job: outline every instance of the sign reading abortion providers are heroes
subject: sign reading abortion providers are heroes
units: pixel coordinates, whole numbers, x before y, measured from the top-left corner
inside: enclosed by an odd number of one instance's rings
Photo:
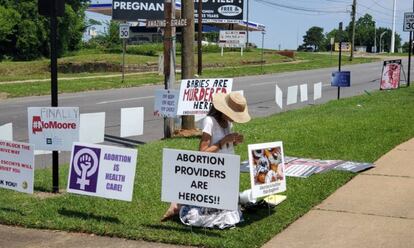
[[[133,149],[129,149],[107,146],[82,143],[74,143],[72,150],[67,192],[85,195],[101,197],[112,199],[128,201],[132,201],[133,190],[137,157],[137,150]]]
[[[162,189],[161,200],[167,202],[175,202],[183,204],[220,209],[233,210],[237,210],[238,206],[240,167],[240,157],[236,155],[216,153],[210,153],[180,150],[164,149],[163,154]]]
[[[79,107],[28,107],[28,124],[29,142],[35,145],[35,150],[60,151],[71,151],[72,143],[79,141]]]
[[[25,193],[33,194],[34,168],[34,146],[30,144],[18,142],[0,140],[0,188],[4,188],[13,190]]]
[[[208,113],[212,105],[212,101],[214,93],[230,93],[232,89],[233,79],[225,78],[220,78],[218,79],[186,79],[181,81],[181,84],[178,104],[177,115],[202,115]]]

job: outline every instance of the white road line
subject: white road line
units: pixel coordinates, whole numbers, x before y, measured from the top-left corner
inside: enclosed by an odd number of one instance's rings
[[[272,84],[276,85],[278,83],[275,81],[271,82],[267,82],[259,83],[252,84],[248,87],[253,87],[257,86],[266,85]]]
[[[129,98],[125,99],[115,100],[110,101],[106,101],[95,103],[98,105],[111,103],[122,102],[129,101],[138,100],[147,99],[156,98],[153,96],[147,96],[145,97]]]

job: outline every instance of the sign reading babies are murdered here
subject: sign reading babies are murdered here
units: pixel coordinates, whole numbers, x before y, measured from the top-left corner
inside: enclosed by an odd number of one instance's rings
[[[67,192],[85,195],[94,196],[127,201],[132,201],[133,190],[137,157],[137,149],[129,149],[107,146],[82,143],[74,143],[72,150],[68,180],[68,185]]]
[[[203,207],[209,207],[217,209],[237,210],[238,206],[240,167],[240,157],[236,155],[216,153],[211,153],[168,149],[163,149],[162,191],[161,200],[167,202],[174,202]]]
[[[178,104],[177,115],[202,115],[208,113],[212,105],[212,101],[214,93],[230,93],[232,89],[233,79],[225,78],[220,78],[216,79],[186,79],[181,81],[181,85],[180,90]]]
[[[28,107],[28,122],[29,142],[35,145],[36,150],[59,151],[71,151],[72,143],[79,141],[79,124],[80,116],[78,107]]]
[[[25,193],[33,194],[34,168],[34,146],[30,144],[18,142],[0,140],[0,187],[17,191]]]

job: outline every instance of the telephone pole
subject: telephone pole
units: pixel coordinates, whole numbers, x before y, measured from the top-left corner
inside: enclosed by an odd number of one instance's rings
[[[352,14],[351,12],[352,21],[351,22],[352,28],[351,46],[351,51],[349,60],[351,61],[353,60],[354,52],[355,34],[355,26],[356,8],[356,0],[353,0],[352,9]]]
[[[392,31],[391,42],[391,46],[390,53],[394,53],[395,47],[395,26],[396,10],[396,0],[394,0],[393,9],[393,16]]]
[[[182,28],[182,58],[181,67],[182,79],[190,79],[194,77],[194,53],[193,55],[194,43],[194,0],[182,0],[182,18],[187,20],[187,26]],[[194,116],[182,116],[182,129],[195,129]]]

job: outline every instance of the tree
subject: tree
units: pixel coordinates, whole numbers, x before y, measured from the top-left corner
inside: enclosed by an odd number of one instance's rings
[[[50,27],[48,18],[38,15],[37,1],[33,0],[0,0],[0,59],[6,56],[10,57],[16,60],[29,60],[49,55],[49,37]],[[58,17],[58,49],[60,56],[68,51],[79,49],[83,33],[85,29],[85,25],[84,21],[85,17],[84,11],[86,7],[86,0],[66,0],[64,17]]]
[[[307,47],[307,46],[311,46],[312,47],[317,51],[321,48],[323,51],[324,49],[323,45],[325,41],[325,37],[323,33],[323,28],[314,26],[307,31],[305,36],[303,36],[303,45]]]

